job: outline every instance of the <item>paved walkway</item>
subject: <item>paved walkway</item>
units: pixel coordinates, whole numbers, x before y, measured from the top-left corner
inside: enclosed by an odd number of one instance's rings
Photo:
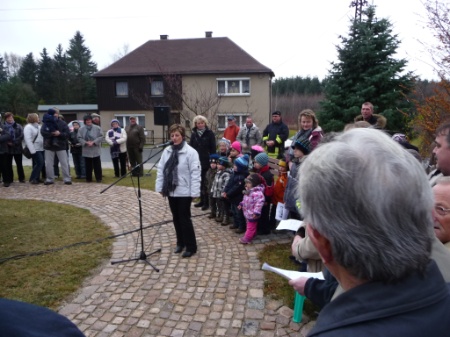
[[[149,257],[149,261],[161,271],[155,271],[143,261],[130,262],[111,265],[110,261],[106,261],[91,278],[87,279],[77,294],[58,311],[73,321],[87,336],[98,337],[202,336],[304,336],[312,324],[297,324],[292,322],[292,310],[263,296],[264,275],[257,254],[265,244],[279,242],[289,244],[290,238],[284,234],[258,237],[252,245],[238,244],[239,235],[207,218],[207,213],[193,208],[193,220],[198,242],[198,253],[187,260],[172,252],[175,246],[175,236],[173,223],[159,224],[144,230],[145,252],[162,251]],[[8,188],[0,187],[2,197],[22,199],[32,199],[69,204],[87,209],[109,226],[116,235],[139,227],[139,213],[136,191],[132,188],[114,186],[103,194],[99,193],[106,185],[77,183],[67,186],[58,181],[50,186],[14,183]],[[168,202],[155,192],[142,191],[143,227],[172,219]],[[112,261],[137,257],[141,249],[137,234],[119,236],[113,243]]]

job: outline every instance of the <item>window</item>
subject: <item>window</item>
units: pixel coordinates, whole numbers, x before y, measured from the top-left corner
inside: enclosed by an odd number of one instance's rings
[[[161,80],[155,80],[151,82],[151,96],[163,96],[164,94],[164,88],[163,81]]]
[[[128,83],[126,82],[116,82],[116,97],[128,97]]]
[[[250,80],[251,79],[247,78],[227,79],[221,78],[217,78],[217,87],[218,95],[230,96],[239,95],[250,95]]]
[[[117,115],[113,116],[119,121],[121,127],[125,127],[129,125],[130,124],[129,119],[130,116],[136,116],[137,120],[137,123],[145,128],[145,115],[139,115],[130,114],[126,115]]]
[[[227,123],[227,118],[229,115],[233,115],[235,117],[236,121],[236,126],[237,124],[240,128],[241,127],[245,124],[246,120],[246,118],[250,115],[241,113],[242,114],[236,113],[228,113],[230,114],[219,115],[218,118],[218,130],[223,131],[228,126]]]

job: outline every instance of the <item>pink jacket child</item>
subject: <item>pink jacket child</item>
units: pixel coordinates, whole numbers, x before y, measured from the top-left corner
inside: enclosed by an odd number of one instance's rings
[[[265,200],[264,193],[264,187],[262,184],[261,175],[254,173],[245,178],[245,188],[243,201],[241,202],[239,206],[243,211],[244,216],[247,222],[247,228],[244,236],[238,240],[243,244],[249,244],[253,239],[256,235],[257,229],[257,224],[258,220],[261,215],[262,208],[264,204]]]

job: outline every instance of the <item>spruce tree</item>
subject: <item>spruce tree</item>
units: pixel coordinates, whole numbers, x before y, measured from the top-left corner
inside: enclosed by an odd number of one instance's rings
[[[398,109],[406,110],[411,106],[404,97],[412,90],[414,77],[411,72],[403,73],[407,63],[405,59],[396,60],[394,56],[400,43],[399,39],[392,31],[392,24],[386,19],[377,20],[375,16],[375,6],[369,6],[363,13],[361,20],[356,20],[352,23],[348,37],[340,37],[341,45],[337,47],[338,53],[338,61],[332,64],[332,68],[325,82],[325,99],[321,104],[321,108],[319,112],[319,119],[323,128],[327,131],[341,131],[346,124],[352,122],[360,112],[362,103],[369,101],[375,106],[375,113],[384,115],[387,119],[387,128],[391,130],[404,130],[405,126],[404,116]]]
[[[67,64],[70,92],[69,101],[73,104],[77,104],[96,103],[96,91],[95,80],[91,77],[97,70],[97,66],[95,62],[91,61],[91,52],[84,44],[84,38],[78,30],[74,36],[70,41],[69,48],[67,51]]]
[[[53,88],[52,84],[53,80],[52,78],[53,74],[53,67],[52,60],[49,56],[47,52],[46,48],[44,48],[41,54],[41,58],[38,62],[37,81],[36,92],[38,96],[41,103],[51,104],[52,103],[53,93],[52,95]]]
[[[53,88],[52,92],[53,96],[53,102],[56,104],[68,104],[68,95],[67,97],[68,89],[68,78],[67,61],[67,57],[63,50],[63,49],[60,43],[56,49],[56,53],[53,57]]]
[[[22,83],[27,84],[29,84],[34,91],[36,85],[37,65],[35,61],[34,60],[33,55],[34,54],[30,53],[28,54],[27,54],[22,63],[18,72],[18,75]]]

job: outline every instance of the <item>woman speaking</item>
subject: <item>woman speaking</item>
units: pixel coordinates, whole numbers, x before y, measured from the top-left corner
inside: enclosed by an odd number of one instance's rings
[[[201,169],[199,158],[197,151],[187,144],[185,140],[185,128],[178,124],[174,124],[169,129],[170,138],[173,144],[165,149],[162,155],[157,168],[156,191],[160,193],[163,197],[168,197],[169,204],[172,214],[177,239],[176,248],[173,253],[181,253],[185,247],[186,249],[181,257],[188,258],[195,254],[197,250],[196,238],[191,217],[191,203],[193,198],[199,197],[200,193]]]

